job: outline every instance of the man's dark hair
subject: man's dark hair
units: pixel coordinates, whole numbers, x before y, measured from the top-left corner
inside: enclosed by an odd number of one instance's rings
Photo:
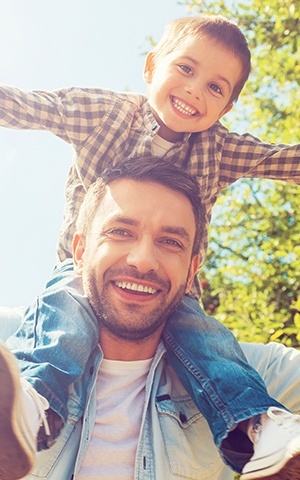
[[[194,255],[199,253],[200,242],[204,231],[204,210],[202,205],[199,185],[197,181],[194,177],[170,163],[166,163],[160,158],[152,156],[132,158],[106,168],[96,182],[89,188],[79,212],[76,227],[77,232],[87,236],[91,226],[96,212],[100,203],[106,192],[106,186],[116,180],[128,178],[132,180],[154,182],[180,192],[187,197],[191,204],[195,218],[196,230],[192,254]]]

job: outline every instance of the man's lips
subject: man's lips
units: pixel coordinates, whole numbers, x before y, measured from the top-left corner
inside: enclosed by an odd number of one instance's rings
[[[158,293],[159,289],[156,289],[148,285],[144,285],[136,282],[120,281],[113,281],[112,283],[122,290],[140,294],[154,295]]]
[[[171,100],[174,108],[179,111],[179,112],[188,116],[194,116],[199,115],[199,111],[193,107],[189,104],[178,98],[173,96],[171,96]]]

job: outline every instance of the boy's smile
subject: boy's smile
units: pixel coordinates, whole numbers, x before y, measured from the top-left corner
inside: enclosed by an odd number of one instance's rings
[[[181,139],[184,132],[200,132],[208,129],[227,112],[232,108],[232,103],[229,103],[233,89],[240,78],[242,73],[241,61],[231,52],[207,37],[202,38],[188,39],[171,53],[155,59],[151,51],[147,56],[144,73],[144,77],[149,86],[148,95],[152,111],[161,127],[158,134],[167,140],[175,142]]]

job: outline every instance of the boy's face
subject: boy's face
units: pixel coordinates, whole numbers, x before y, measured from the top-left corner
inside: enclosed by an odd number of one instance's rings
[[[242,75],[242,63],[235,55],[214,42],[209,37],[205,38],[187,39],[183,44],[170,53],[154,61],[153,53],[148,54],[145,65],[144,78],[149,87],[148,93],[151,109],[161,127],[158,135],[172,142],[180,140],[184,132],[200,132],[206,130],[230,110],[232,105],[229,101],[233,90]]]

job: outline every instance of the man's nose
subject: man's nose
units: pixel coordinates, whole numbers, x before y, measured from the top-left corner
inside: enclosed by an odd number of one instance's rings
[[[157,255],[157,250],[154,243],[149,239],[143,239],[143,240],[136,242],[132,247],[127,257],[127,261],[128,265],[135,266],[140,273],[145,273],[151,271],[157,271],[159,266]]]

